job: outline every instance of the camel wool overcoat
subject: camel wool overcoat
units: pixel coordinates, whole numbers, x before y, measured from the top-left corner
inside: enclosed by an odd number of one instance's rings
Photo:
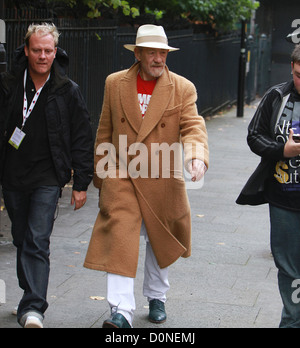
[[[143,120],[138,99],[137,86],[137,77],[140,68],[138,62],[129,69],[111,75],[106,79],[104,100],[95,145],[95,166],[94,185],[100,190],[99,213],[95,223],[84,265],[87,268],[135,278],[138,264],[140,233],[142,221],[144,221],[150,242],[160,267],[165,269],[181,257],[189,257],[191,253],[191,216],[189,203],[182,171],[182,155],[178,153],[176,145],[182,143],[185,154],[184,160],[185,166],[193,159],[200,159],[209,167],[209,158],[207,133],[204,119],[198,115],[196,103],[197,93],[194,85],[186,79],[169,71],[167,66],[162,76],[158,79],[147,111]],[[169,159],[165,158],[164,147],[158,148],[162,143],[175,151],[169,151]]]

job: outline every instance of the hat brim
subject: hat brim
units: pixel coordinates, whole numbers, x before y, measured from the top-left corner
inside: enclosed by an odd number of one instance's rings
[[[127,44],[123,46],[128,50],[133,51],[134,51],[136,47],[151,48],[159,49],[163,49],[171,51],[176,51],[180,50],[179,48],[175,48],[162,43],[152,42],[148,42],[146,43],[135,45]]]

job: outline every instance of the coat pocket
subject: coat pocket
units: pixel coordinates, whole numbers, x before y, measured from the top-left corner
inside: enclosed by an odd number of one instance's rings
[[[100,211],[101,215],[107,217],[111,216],[112,211],[114,206],[114,204],[118,198],[118,184],[115,179],[113,179],[107,178],[103,180],[100,197],[99,204]]]
[[[172,108],[168,109],[167,108],[163,114],[163,117],[169,117],[179,115],[182,107],[182,104],[180,104]]]
[[[170,178],[165,181],[166,189],[165,187],[166,206],[169,208],[166,210],[169,221],[178,220],[185,216],[189,214],[190,208],[186,190],[185,181],[182,179]]]

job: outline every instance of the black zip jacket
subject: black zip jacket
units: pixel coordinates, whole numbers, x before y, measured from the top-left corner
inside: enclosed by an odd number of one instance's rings
[[[51,83],[47,102],[45,108],[47,127],[51,153],[57,176],[60,186],[63,187],[70,181],[73,169],[73,190],[79,191],[86,191],[93,177],[93,151],[94,144],[89,115],[86,105],[78,85],[71,80],[66,75],[66,70],[69,61],[66,52],[58,48],[51,72]],[[20,46],[15,53],[12,72],[0,74],[0,178],[2,178],[5,152],[5,148],[8,142],[7,135],[7,127],[16,96],[16,86],[21,77],[23,76],[28,64],[27,58],[24,52],[24,46]]]
[[[267,203],[264,192],[265,188],[265,182],[268,178],[270,174],[271,166],[275,159],[277,161],[284,159],[284,143],[278,143],[275,139],[275,129],[280,109],[284,98],[291,93],[294,88],[294,81],[278,85],[270,89],[263,98],[248,128],[248,136],[247,140],[250,148],[254,153],[261,157],[261,162],[246,184],[236,202],[237,204],[246,205],[259,205]]]

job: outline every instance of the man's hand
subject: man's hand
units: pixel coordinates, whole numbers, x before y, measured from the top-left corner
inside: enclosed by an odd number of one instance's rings
[[[82,208],[86,202],[87,196],[87,192],[83,191],[80,192],[76,191],[73,190],[72,194],[71,203],[72,207],[75,203],[75,207],[74,210],[78,210]]]
[[[284,157],[287,158],[292,158],[297,156],[300,155],[300,143],[294,141],[293,137],[294,133],[292,129],[290,129],[290,133],[289,138],[284,148]]]
[[[191,174],[193,182],[200,181],[204,176],[207,170],[207,168],[204,162],[198,159],[195,159],[191,161],[188,166],[189,173]]]

